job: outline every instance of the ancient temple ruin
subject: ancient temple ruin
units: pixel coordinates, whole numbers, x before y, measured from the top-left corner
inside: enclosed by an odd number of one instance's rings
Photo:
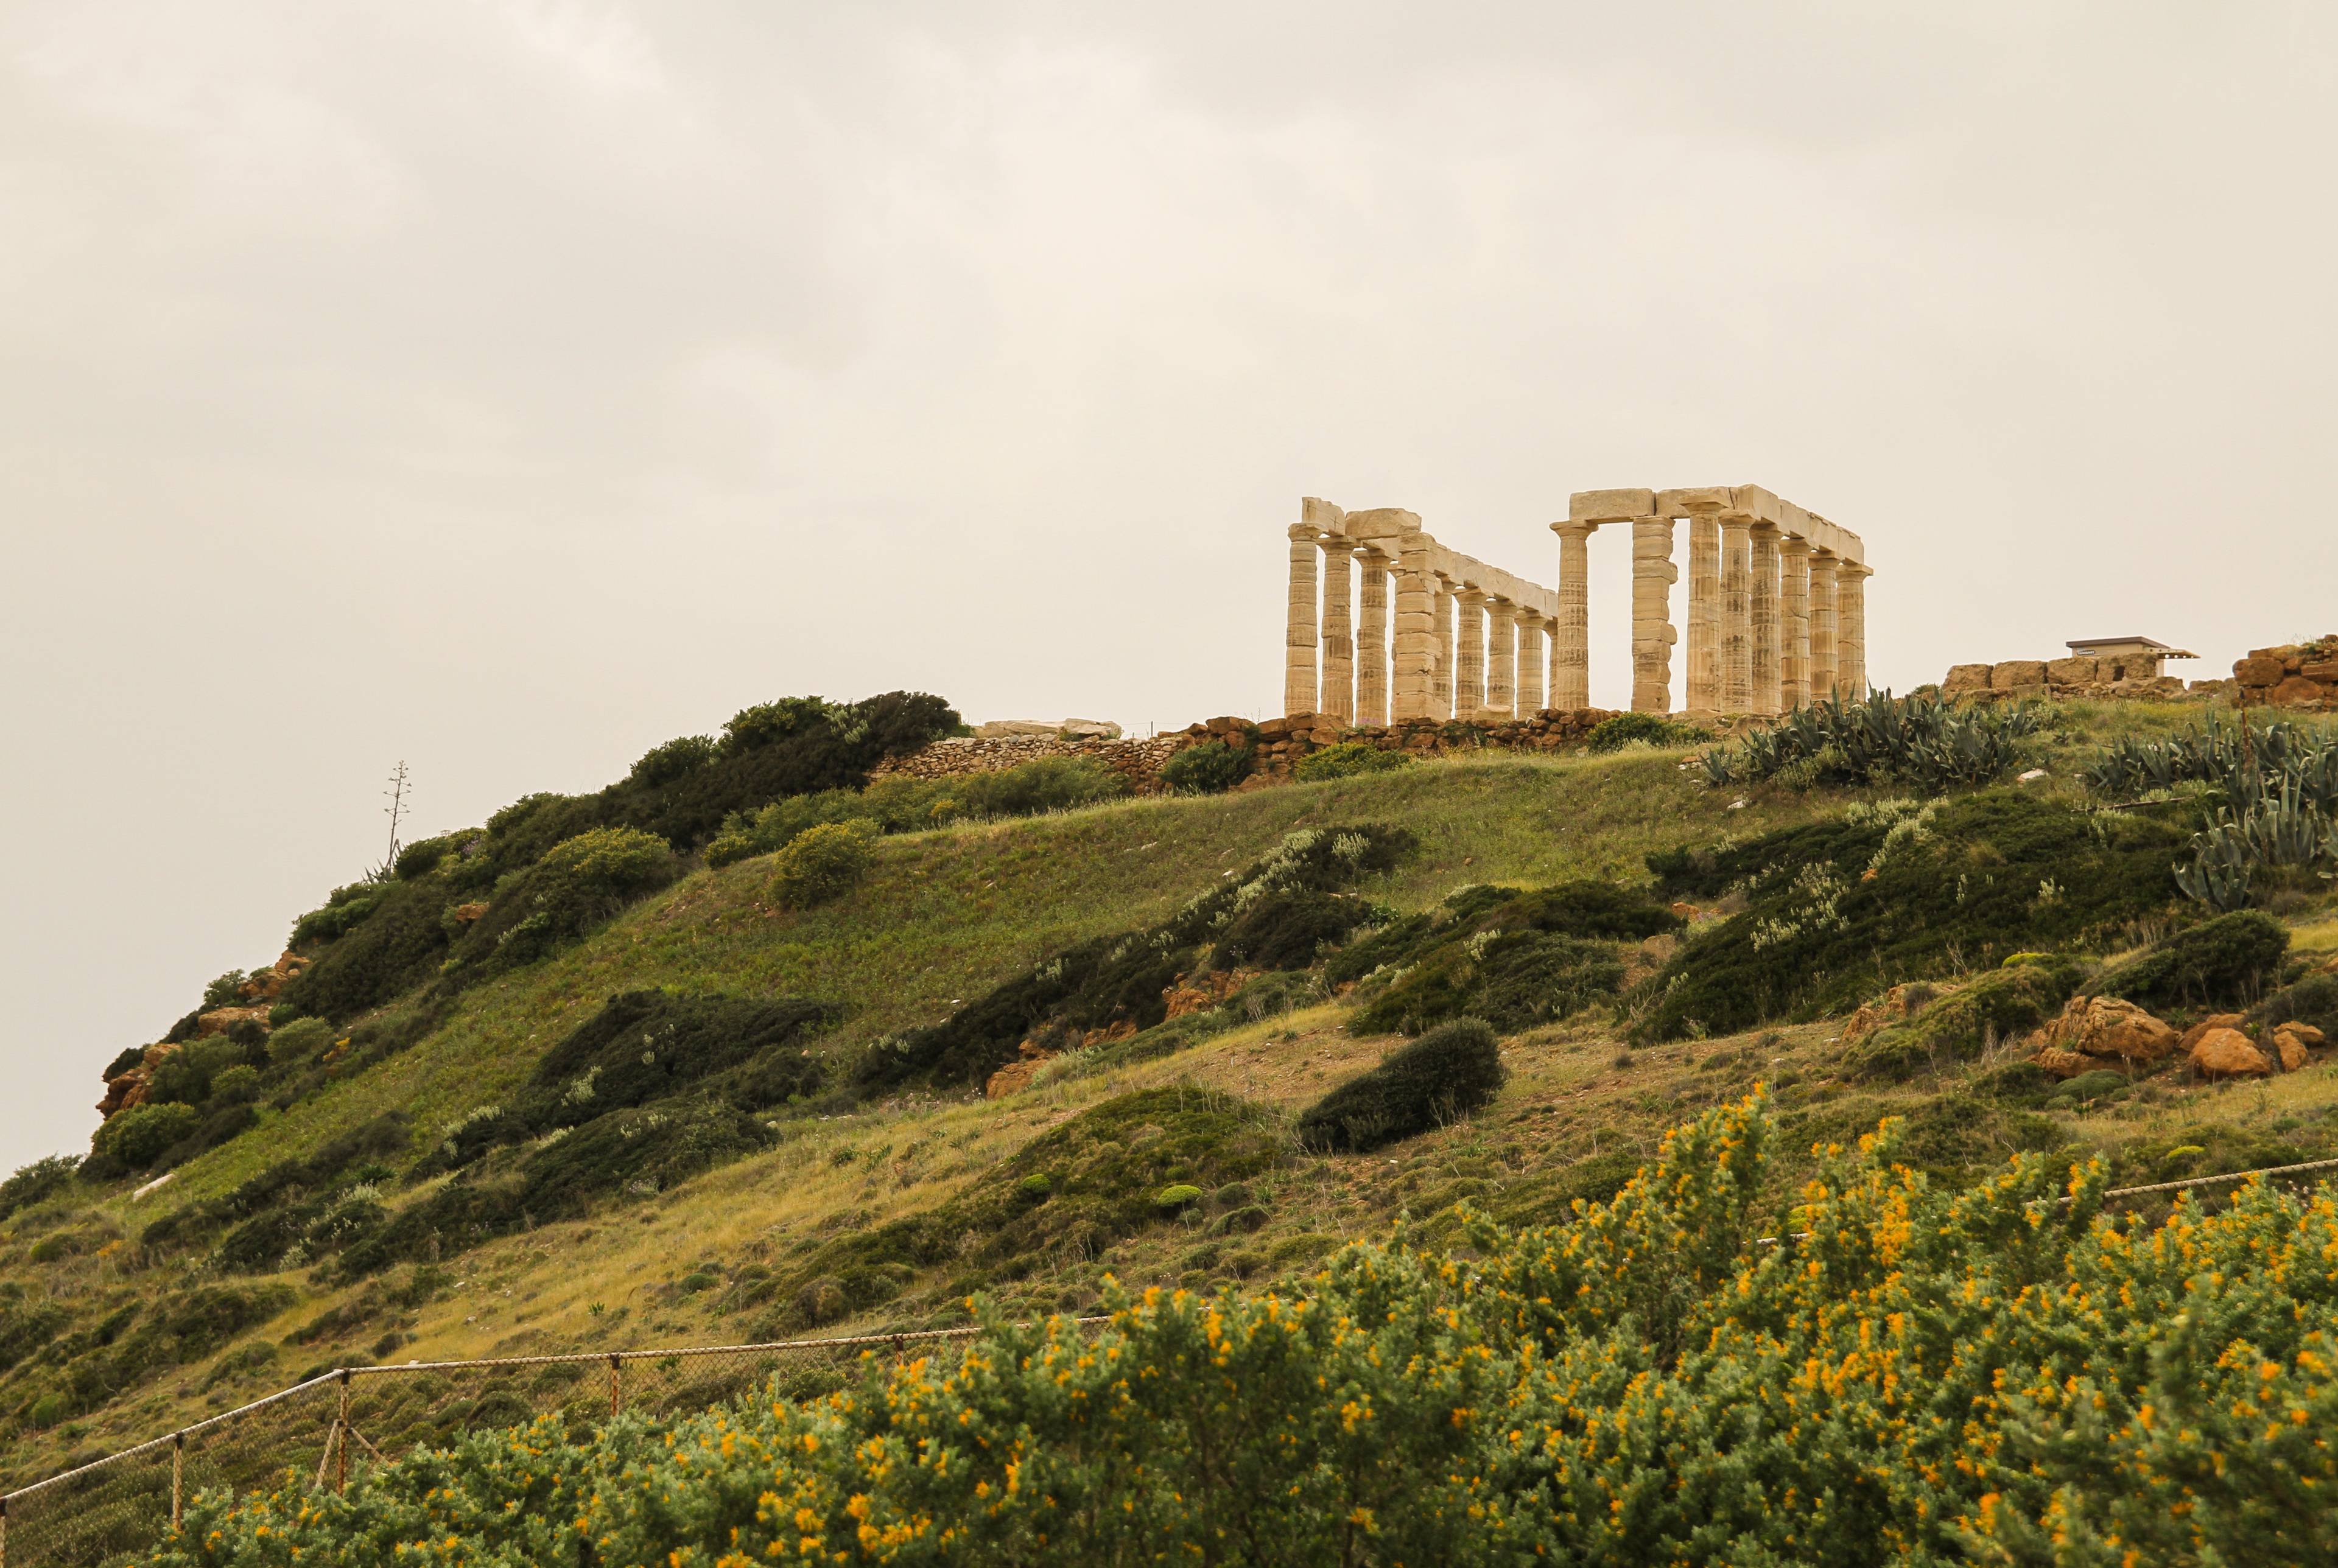
[[[1366,726],[1417,718],[1488,720],[1588,706],[1589,639],[1587,571],[1590,536],[1603,527],[1629,527],[1633,566],[1631,634],[1634,710],[1670,710],[1673,649],[1681,640],[1671,616],[1675,522],[1689,524],[1685,712],[1774,715],[1826,694],[1865,692],[1864,579],[1871,574],[1859,536],[1757,485],[1581,491],[1571,495],[1567,518],[1549,524],[1561,542],[1557,588],[1547,588],[1449,549],[1425,532],[1418,514],[1395,507],[1351,512],[1316,497],[1302,498],[1301,521],[1291,527],[1284,711]]]

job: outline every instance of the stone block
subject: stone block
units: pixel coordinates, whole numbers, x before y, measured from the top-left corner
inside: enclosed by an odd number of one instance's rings
[[[2234,677],[2242,686],[2269,688],[2278,685],[2287,673],[2284,662],[2277,657],[2260,653],[2254,653],[2235,663]]]
[[[1715,512],[1728,509],[1734,505],[1731,488],[1726,485],[1668,489],[1656,493],[1653,509],[1656,514],[1667,516],[1685,516],[1700,512]]]
[[[1614,521],[1642,518],[1654,514],[1655,493],[1648,489],[1611,489],[1574,493],[1570,497],[1569,517],[1578,521]]]
[[[2010,691],[2019,688],[2044,686],[2047,680],[2046,663],[2041,661],[2009,661],[1997,663],[1991,667],[1989,684],[1993,690]]]
[[[2329,690],[2319,683],[2299,674],[2286,677],[2272,690],[2270,700],[2274,704],[2283,706],[2302,706],[2320,703],[2329,696]]]
[[[2077,686],[2092,684],[2098,679],[2100,660],[2090,656],[2072,656],[2048,662],[2046,673],[2048,683],[2058,686]]]
[[[1759,485],[1740,485],[1732,487],[1733,511],[1776,524],[1781,519],[1781,500],[1775,494]]]
[[[2326,685],[2338,684],[2338,661],[2307,661],[2301,664],[2300,675]]]

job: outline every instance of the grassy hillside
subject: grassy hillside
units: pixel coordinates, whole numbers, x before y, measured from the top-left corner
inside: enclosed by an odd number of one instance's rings
[[[507,1175],[559,1140],[536,1136],[456,1171],[436,1152],[453,1129],[543,1093],[538,1064],[620,994],[648,990],[830,1004],[841,1016],[803,1049],[840,1065],[897,1031],[934,1023],[1080,942],[1151,928],[1271,854],[1293,830],[1368,823],[1402,827],[1418,842],[1395,867],[1343,891],[1397,917],[1438,915],[1468,885],[1651,884],[1648,856],[1737,847],[1905,790],[1706,787],[1677,750],[1470,761],[1212,797],[1125,800],[1027,819],[954,825],[881,838],[869,878],[840,901],[804,910],[779,906],[771,856],[687,872],[564,949],[453,991],[429,1008],[420,1035],[183,1163],[142,1199],[131,1180],[68,1188],[0,1221],[0,1406],[8,1485],[279,1387],[316,1365],[695,1341],[963,1320],[969,1289],[1020,1311],[1093,1306],[1115,1279],[1194,1286],[1302,1279],[1344,1240],[1381,1237],[1403,1216],[1430,1242],[1455,1233],[1458,1201],[1524,1223],[1614,1191],[1675,1123],[1766,1082],[1774,1087],[1784,1160],[1903,1113],[1916,1164],[1960,1180],[2022,1150],[2102,1148],[2135,1174],[2175,1173],[2322,1151],[2338,1089],[2323,1067],[2235,1088],[2159,1079],[2078,1103],[1953,1054],[1901,1077],[1847,1072],[1842,1011],[1631,1050],[1624,1042],[1636,1004],[1588,1007],[1503,1040],[1507,1083],[1492,1104],[1439,1131],[1361,1154],[1311,1153],[1291,1134],[1296,1112],[1377,1063],[1393,1042],[1354,1030],[1359,996],[1337,996],[1322,973],[1247,1018],[1237,995],[1203,1031],[1173,1025],[1061,1058],[1027,1092],[990,1102],[928,1083],[757,1103],[738,1153],[683,1181],[597,1196],[578,1213],[352,1277],[329,1260],[223,1273],[209,1231],[199,1243],[142,1240],[292,1163],[331,1157],[338,1141],[377,1137],[334,1181],[363,1185],[390,1218]],[[2052,796],[2107,734],[2168,734],[2197,720],[2196,708],[2066,709],[2038,748]],[[1690,943],[1616,944],[1614,967],[1636,986],[1704,949],[1740,895],[1688,893],[1702,916]],[[2327,899],[2301,895],[2283,906],[2297,954],[2338,955]],[[2151,934],[2146,923],[2071,935],[2096,959]],[[1172,1171],[1199,1195],[1156,1213],[1153,1196]]]

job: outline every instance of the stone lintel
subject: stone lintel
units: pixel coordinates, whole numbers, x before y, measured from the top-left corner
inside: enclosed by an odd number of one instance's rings
[[[1345,514],[1341,507],[1319,497],[1302,496],[1302,501],[1301,524],[1316,528],[1320,532],[1339,533]]]
[[[1401,508],[1374,508],[1346,513],[1339,529],[1349,539],[1359,541],[1396,538],[1421,531],[1421,520],[1418,514]]]
[[[1732,490],[1724,485],[1670,489],[1655,493],[1655,510],[1656,514],[1669,517],[1691,515],[1729,509],[1733,505]]]
[[[1572,493],[1570,497],[1569,515],[1572,520],[1601,522],[1635,520],[1655,515],[1655,493],[1647,489],[1610,489]]]

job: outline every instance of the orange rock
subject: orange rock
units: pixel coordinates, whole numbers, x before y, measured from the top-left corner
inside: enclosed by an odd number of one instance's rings
[[[2184,1034],[2178,1044],[2178,1050],[2187,1054],[2206,1034],[2215,1029],[2239,1029],[2245,1021],[2245,1015],[2240,1014],[2220,1014],[2207,1016],[2195,1024]]]
[[[201,1014],[198,1022],[198,1037],[209,1037],[225,1033],[238,1024],[249,1020],[255,1020],[265,1027],[270,1008],[265,1006],[225,1007]]]
[[[2311,1049],[2325,1044],[2324,1033],[2316,1027],[2292,1021],[2276,1026],[2272,1034],[2272,1042],[2277,1050],[2284,1072],[2295,1072],[2311,1063]]]
[[[2208,1077],[2265,1076],[2274,1072],[2271,1063],[2247,1037],[2234,1028],[2215,1028],[2206,1032],[2193,1046],[2187,1059],[2195,1071]]]
[[[2176,1029],[2132,1003],[2099,996],[2074,998],[2043,1033],[2041,1045],[2097,1057],[2117,1057],[2128,1062],[2153,1063],[2166,1059],[2176,1050],[2180,1039]]]
[[[2040,1046],[2032,1059],[2040,1069],[2055,1078],[2066,1080],[2095,1069],[2098,1064],[2095,1060],[2078,1053],[2049,1046]]]
[[[477,920],[486,913],[489,906],[486,902],[472,902],[457,906],[452,912],[454,918],[457,922],[466,924]]]

